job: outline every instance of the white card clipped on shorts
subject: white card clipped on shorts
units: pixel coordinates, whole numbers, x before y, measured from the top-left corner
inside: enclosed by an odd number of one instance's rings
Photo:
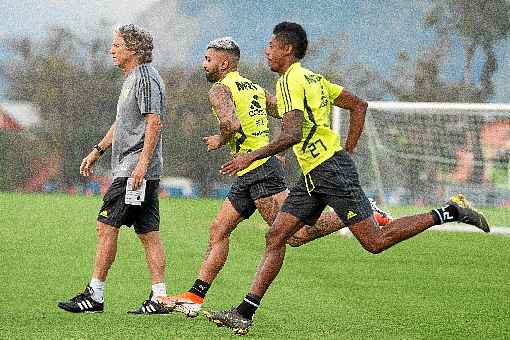
[[[131,205],[135,205],[140,206],[143,201],[144,201],[145,197],[146,180],[144,179],[138,190],[133,190],[133,178],[128,178],[127,181],[126,187],[125,204]]]

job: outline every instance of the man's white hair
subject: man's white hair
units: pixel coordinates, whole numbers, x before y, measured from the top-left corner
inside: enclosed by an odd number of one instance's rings
[[[211,48],[219,50],[223,50],[237,53],[238,54],[240,53],[240,49],[238,44],[233,38],[229,37],[221,37],[223,38],[218,38],[213,40],[208,43],[207,48],[207,49]]]

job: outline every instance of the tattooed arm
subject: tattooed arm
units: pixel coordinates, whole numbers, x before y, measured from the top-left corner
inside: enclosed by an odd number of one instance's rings
[[[245,154],[240,154],[235,158],[223,165],[221,171],[224,174],[232,175],[248,167],[253,161],[274,155],[287,149],[291,146],[300,142],[302,137],[303,112],[299,110],[293,110],[286,113],[283,118],[281,131],[277,138],[272,142],[261,148]]]
[[[207,145],[209,151],[217,149],[228,142],[241,127],[240,122],[235,113],[235,107],[230,90],[225,85],[219,84],[214,84],[209,92],[209,100],[218,117],[219,123],[219,128],[220,132],[219,135],[204,137],[203,140]]]
[[[268,115],[275,118],[280,119],[281,119],[281,116],[279,116],[277,108],[277,102],[276,97],[271,94],[266,90],[265,92],[266,100],[266,110]]]

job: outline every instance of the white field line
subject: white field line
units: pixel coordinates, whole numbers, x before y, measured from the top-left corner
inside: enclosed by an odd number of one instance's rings
[[[483,233],[483,231],[475,227],[467,225],[461,224],[449,223],[451,224],[447,224],[438,226],[436,226],[429,229],[437,231],[460,232],[474,232]],[[510,228],[500,226],[490,227],[490,234],[506,236],[510,236]]]
[[[454,223],[447,224],[438,226],[434,226],[427,230],[435,231],[448,232],[454,232],[483,233],[483,231],[475,227],[467,225]],[[491,227],[491,232],[488,234],[505,236],[510,237],[510,227],[495,226],[497,227]],[[339,231],[341,236],[347,238],[352,236],[352,234],[348,228],[344,228]]]

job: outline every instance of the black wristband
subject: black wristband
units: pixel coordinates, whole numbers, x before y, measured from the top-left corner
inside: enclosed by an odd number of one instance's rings
[[[105,150],[101,148],[97,143],[93,148],[98,151],[101,156],[105,151]]]

